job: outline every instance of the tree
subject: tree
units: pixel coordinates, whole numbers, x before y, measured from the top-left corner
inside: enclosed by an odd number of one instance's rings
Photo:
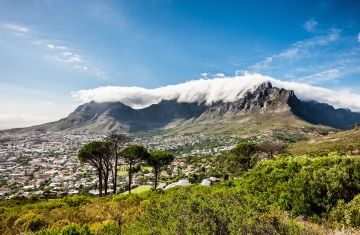
[[[130,146],[125,148],[121,151],[121,155],[127,163],[129,165],[128,174],[128,188],[130,194],[131,192],[132,173],[134,165],[143,159],[147,159],[149,156],[149,154],[145,147],[138,145],[132,145]]]
[[[150,152],[150,155],[145,159],[144,159],[147,163],[149,165],[154,168],[155,177],[154,184],[154,189],[156,189],[157,185],[158,178],[158,174],[161,168],[169,164],[174,160],[174,156],[173,154],[166,151],[155,150],[155,151]]]
[[[103,167],[104,183],[104,187],[105,195],[109,194],[108,193],[108,184],[110,172],[112,172],[113,164],[113,158],[111,144],[109,141],[103,141],[103,151],[102,149],[103,156],[102,154],[103,162]]]
[[[277,154],[285,152],[286,146],[284,143],[276,141],[277,142],[266,141],[262,143],[261,143],[259,147],[261,151],[267,154],[268,156],[268,158],[273,159],[274,155]]]
[[[99,189],[99,195],[102,196],[103,186],[105,187],[105,194],[107,194],[107,182],[109,173],[109,169],[111,169],[110,156],[111,156],[110,151],[110,146],[109,142],[103,141],[92,141],[81,148],[78,153],[77,156],[81,162],[88,163],[95,167],[98,173]],[[102,184],[104,180],[105,185]]]
[[[234,156],[235,161],[237,161],[243,169],[247,170],[253,167],[257,160],[256,155],[257,151],[259,150],[259,146],[257,144],[250,142],[244,142],[237,145],[237,146],[230,150],[230,153],[233,158]]]
[[[115,157],[114,164],[113,178],[113,193],[116,194],[117,190],[117,175],[118,165],[118,161],[120,154],[121,150],[125,147],[126,144],[130,142],[131,138],[130,137],[120,133],[112,133],[107,139],[112,145],[112,150]]]

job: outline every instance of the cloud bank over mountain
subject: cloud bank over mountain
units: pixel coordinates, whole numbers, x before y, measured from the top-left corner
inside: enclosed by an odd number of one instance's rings
[[[72,95],[75,99],[85,102],[95,101],[98,102],[111,102],[118,101],[137,109],[146,107],[152,104],[158,103],[162,100],[171,100],[175,99],[180,102],[205,102],[208,104],[219,101],[230,102],[234,101],[240,98],[248,91],[254,89],[263,82],[270,81],[274,87],[282,88],[290,90],[294,90],[296,95],[303,100],[313,100],[330,104],[338,108],[348,108],[354,111],[360,111],[360,95],[347,90],[341,90],[337,91],[325,88],[315,86],[304,83],[287,81],[282,81],[269,76],[265,76],[257,73],[246,73],[232,77],[222,76],[214,77],[210,79],[205,79],[193,80],[178,84],[151,89],[136,87],[107,86],[73,92]]]

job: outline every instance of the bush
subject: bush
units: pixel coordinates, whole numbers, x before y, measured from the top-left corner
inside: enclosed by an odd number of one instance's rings
[[[229,234],[318,234],[318,232],[310,226],[304,226],[295,220],[290,218],[283,212],[275,209],[271,210],[264,202],[258,200],[251,195],[247,194],[241,194],[221,185],[210,188],[206,187],[194,186],[186,188],[176,188],[168,190],[165,194],[159,195],[150,199],[150,203],[139,220],[133,223],[131,227],[125,230],[124,234]]]
[[[341,225],[346,225],[347,227],[351,227],[360,228],[360,194],[348,203],[345,203],[344,200],[340,200],[337,204],[337,206],[331,211],[330,215],[330,219],[335,222]]]
[[[34,235],[94,235],[94,233],[91,233],[90,229],[89,228],[86,224],[82,226],[82,227],[76,224],[71,224],[63,228],[57,228],[47,229],[34,233]]]
[[[37,231],[41,229],[46,227],[47,226],[47,222],[43,216],[41,216],[37,215],[37,216],[27,221],[24,225],[24,230],[27,231]]]
[[[48,223],[47,222],[45,218],[41,215],[36,214],[32,212],[30,212],[28,213],[23,215],[14,222],[14,228],[19,231],[25,232],[30,231],[36,231],[46,227]]]
[[[91,226],[91,232],[92,230],[95,235],[107,235],[120,234],[120,228],[117,227],[115,221],[110,220],[106,220],[101,223],[97,223]]]
[[[75,196],[68,197],[67,196],[64,200],[67,205],[71,207],[73,207],[90,203],[92,201],[88,199],[90,198],[89,197],[82,195],[73,195]]]
[[[353,199],[356,194],[360,193],[360,159],[352,157],[337,157],[339,156],[312,158],[305,156],[291,158],[287,157],[278,159],[274,161],[264,161],[244,176],[240,183],[239,187],[244,192],[252,192],[269,203],[279,205],[282,209],[291,211],[296,215],[303,215],[307,216],[318,215],[329,212],[336,204],[338,200],[342,199],[347,202]]]

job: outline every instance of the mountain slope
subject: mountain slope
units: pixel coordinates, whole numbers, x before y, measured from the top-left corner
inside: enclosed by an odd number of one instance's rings
[[[227,134],[239,136],[250,136],[271,131],[279,132],[283,131],[292,133],[292,135],[301,135],[309,133],[317,134],[331,130],[332,128],[345,129],[360,121],[360,113],[355,113],[345,109],[336,109],[329,105],[308,101],[302,101],[297,98],[293,91],[272,87],[271,82],[265,82],[259,86],[246,92],[242,97],[233,102],[219,102],[211,104],[199,103],[186,103],[173,100],[165,100],[142,109],[134,109],[119,102],[110,102],[98,103],[93,101],[80,106],[67,117],[58,121],[23,129],[19,131],[61,131],[77,133],[107,133],[118,130],[131,133],[146,132],[154,130],[169,134],[183,133],[216,134],[220,135]]]
[[[61,131],[77,133],[107,133],[116,130],[120,130],[124,132],[132,132],[145,131],[164,127],[171,122],[178,120],[186,120],[197,117],[206,110],[207,106],[205,104],[189,103],[180,103],[173,100],[168,101],[161,101],[160,103],[152,105],[144,109],[134,109],[119,102],[110,102],[98,103],[93,101],[79,106],[78,108],[67,117],[58,121],[22,129],[28,131]]]
[[[309,140],[300,142],[289,146],[289,153],[296,155],[308,154],[311,155],[326,155],[330,152],[338,152],[344,154],[352,155],[356,155],[360,154],[360,126],[358,125],[349,130],[336,133],[325,136],[318,137],[314,137]]]

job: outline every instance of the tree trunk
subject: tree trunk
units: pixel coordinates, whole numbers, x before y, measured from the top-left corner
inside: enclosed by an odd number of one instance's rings
[[[102,194],[102,171],[100,167],[98,170],[99,185],[99,195],[101,198]]]
[[[113,194],[116,194],[117,190],[117,172],[118,168],[117,170],[118,164],[118,154],[116,149],[115,156],[115,167],[114,172],[113,187]]]
[[[128,177],[128,185],[129,195],[131,192],[131,186],[132,172],[131,173],[132,169],[132,165],[130,162],[129,166]]]
[[[155,170],[155,176],[154,185],[154,189],[158,188],[157,187],[158,173],[158,169],[157,168],[153,169]]]
[[[108,171],[106,171],[104,177],[104,185],[105,195],[109,194],[108,193],[107,191],[108,187],[108,174],[109,176]]]

